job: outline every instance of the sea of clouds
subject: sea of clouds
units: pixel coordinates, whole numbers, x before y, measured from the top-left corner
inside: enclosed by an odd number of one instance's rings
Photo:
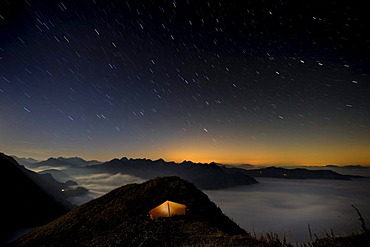
[[[336,234],[348,234],[361,230],[361,223],[358,219],[358,215],[351,205],[355,205],[367,221],[369,227],[370,225],[370,179],[355,179],[350,181],[340,180],[290,180],[267,178],[258,178],[259,184],[221,190],[205,191],[209,198],[217,204],[222,210],[227,215],[235,221],[243,228],[252,233],[261,234],[259,233],[273,232],[278,233],[281,237],[286,236],[289,241],[301,243],[310,240],[308,225],[310,226],[312,234],[316,233],[317,235],[322,236],[326,232],[330,234],[332,230]]]

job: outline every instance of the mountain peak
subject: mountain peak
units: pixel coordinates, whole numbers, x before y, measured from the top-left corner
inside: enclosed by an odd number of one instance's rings
[[[47,161],[54,161],[59,160],[60,157],[58,158],[51,157],[46,160]]]
[[[101,197],[72,210],[62,217],[28,234],[16,241],[15,246],[28,246],[42,244],[48,246],[60,245],[77,243],[82,246],[99,246],[103,243],[107,246],[138,246],[147,241],[158,243],[155,245],[169,245],[194,244],[204,240],[209,241],[211,236],[219,238],[222,236],[226,238],[235,235],[249,236],[245,231],[223,214],[221,210],[201,191],[192,184],[178,177],[161,177],[139,184],[130,184],[116,189]],[[169,218],[150,219],[149,211],[168,200],[183,204],[187,207],[186,215]]]

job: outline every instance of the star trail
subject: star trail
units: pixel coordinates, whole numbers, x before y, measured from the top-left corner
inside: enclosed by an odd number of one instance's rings
[[[370,36],[366,26],[369,20],[360,3],[305,1],[131,1],[97,0],[65,1],[17,0],[1,2],[0,14],[0,150],[11,154],[42,159],[52,156],[81,156],[88,159],[107,160],[121,156],[181,161],[265,164],[297,165],[352,164],[370,165],[370,87],[369,66]]]

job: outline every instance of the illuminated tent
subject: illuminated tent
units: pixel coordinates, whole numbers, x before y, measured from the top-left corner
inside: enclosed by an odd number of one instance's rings
[[[162,217],[171,217],[175,215],[185,215],[186,213],[186,205],[169,201],[165,201],[165,202],[156,207],[149,211],[150,217],[152,219],[156,219]]]

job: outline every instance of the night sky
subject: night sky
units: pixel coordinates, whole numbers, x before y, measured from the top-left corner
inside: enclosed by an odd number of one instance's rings
[[[21,0],[1,0],[0,11],[0,150],[8,154],[44,159],[53,156],[78,156],[88,159],[108,160],[122,156],[182,161],[292,165],[357,164],[370,164],[370,49],[369,14],[361,1],[279,1],[185,0],[181,1],[65,0],[59,1]]]

